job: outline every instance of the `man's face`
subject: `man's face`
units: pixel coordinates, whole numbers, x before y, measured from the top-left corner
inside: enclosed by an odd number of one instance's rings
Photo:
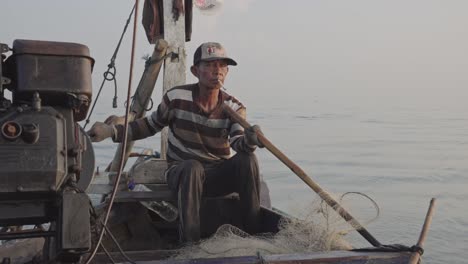
[[[220,89],[227,75],[229,69],[226,61],[222,60],[215,60],[213,61],[201,61],[196,67],[194,74],[199,79],[199,83],[206,88],[211,89]]]

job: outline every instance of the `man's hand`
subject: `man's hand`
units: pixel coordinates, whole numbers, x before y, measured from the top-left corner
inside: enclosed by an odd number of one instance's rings
[[[105,123],[99,122],[95,122],[89,131],[87,131],[87,133],[91,139],[92,142],[99,142],[105,139],[111,137],[112,139],[115,135],[115,129],[114,125],[109,125]]]
[[[258,140],[257,133],[263,134],[261,131],[260,127],[258,125],[254,125],[245,130],[245,139],[247,144],[250,145],[255,145],[261,148],[263,148],[264,147],[262,143]]]

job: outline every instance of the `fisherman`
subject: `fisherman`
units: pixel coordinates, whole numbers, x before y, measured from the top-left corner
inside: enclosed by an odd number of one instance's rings
[[[222,105],[226,104],[243,117],[246,118],[246,107],[234,97],[221,90],[229,70],[228,66],[238,65],[232,58],[228,57],[226,51],[220,43],[208,42],[199,46],[194,55],[193,65],[190,69],[193,75],[197,77],[198,83],[174,87],[166,92],[156,111],[143,118],[130,122],[128,126],[128,140],[139,140],[153,135],[162,130],[165,126],[169,126],[167,156],[168,168],[165,172],[168,187],[178,196],[179,224],[179,234],[182,242],[194,242],[200,240],[200,206],[202,197],[212,197],[226,195],[236,191],[239,195],[245,232],[254,233],[258,228],[258,223],[260,204],[260,186],[258,162],[254,152],[257,146],[264,147],[258,140],[256,132],[261,132],[259,127],[255,125],[244,131],[240,124],[233,122],[223,110]],[[123,142],[124,126],[120,124],[114,125],[111,118],[103,122],[96,122],[88,132],[93,142],[98,142],[110,137],[116,142]],[[237,154],[231,154],[231,147]]]

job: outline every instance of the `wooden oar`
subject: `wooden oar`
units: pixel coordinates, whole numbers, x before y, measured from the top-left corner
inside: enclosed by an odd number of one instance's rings
[[[426,238],[429,227],[432,221],[433,213],[434,215],[435,198],[431,198],[430,205],[427,213],[426,216],[420,236],[416,245],[418,248],[422,249]],[[414,264],[418,263],[419,260],[422,253],[422,251],[417,251],[412,254],[408,264]]]
[[[376,239],[351,215],[334,199],[323,189],[316,183],[297,165],[284,154],[261,133],[257,132],[257,136],[260,143],[282,162],[288,167],[308,185],[312,189],[348,223],[354,228],[369,242],[374,246],[378,248],[382,244]],[[243,118],[227,105],[223,104],[224,111],[236,122],[246,129],[252,126]]]

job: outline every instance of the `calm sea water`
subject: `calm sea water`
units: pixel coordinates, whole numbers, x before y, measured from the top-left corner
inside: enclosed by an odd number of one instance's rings
[[[465,263],[468,258],[468,212],[466,204],[468,200],[468,108],[462,104],[441,106],[422,106],[416,107],[412,104],[329,104],[319,99],[308,103],[292,103],[280,107],[256,105],[249,108],[249,121],[260,125],[268,138],[325,189],[337,196],[347,192],[361,192],[372,198],[380,207],[380,216],[366,226],[369,232],[383,244],[397,243],[411,246],[417,242],[431,198],[437,198],[435,214],[426,240],[424,257],[425,263]],[[310,205],[317,197],[302,181],[265,149],[257,150],[263,176],[269,187],[273,205],[278,208],[294,215],[300,214],[308,210]],[[376,214],[370,201],[361,196],[345,196],[345,206],[360,222],[365,223]],[[105,167],[112,158],[115,145],[107,141],[95,146],[98,166]],[[146,147],[159,148],[159,136],[139,142],[136,151]],[[368,247],[368,243],[355,232],[349,237],[355,247]]]

